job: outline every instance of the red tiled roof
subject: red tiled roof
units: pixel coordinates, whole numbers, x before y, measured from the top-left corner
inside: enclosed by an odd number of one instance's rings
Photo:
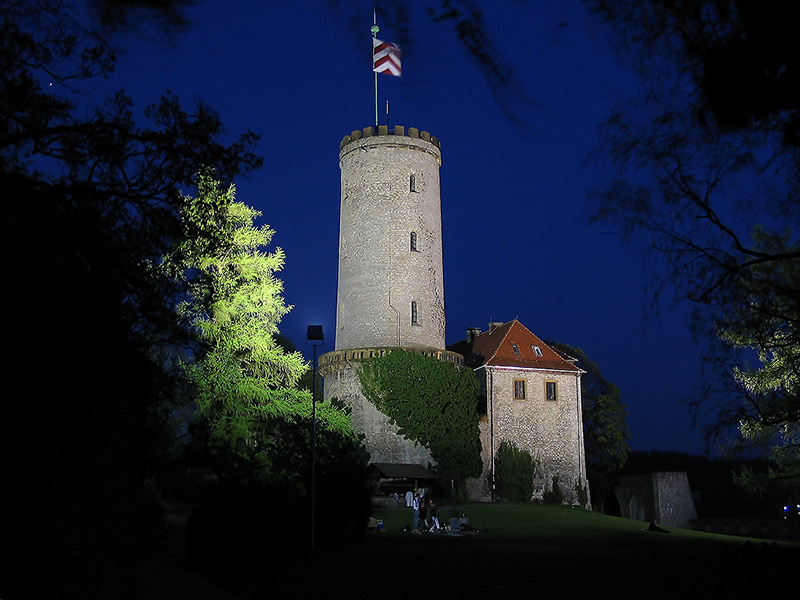
[[[452,345],[447,348],[465,356],[465,364],[473,368],[485,365],[543,369],[576,372],[583,372],[566,355],[551,348],[516,319],[503,324],[495,326],[488,331],[479,334],[470,341],[466,340]],[[540,350],[541,356],[536,353],[534,346]]]

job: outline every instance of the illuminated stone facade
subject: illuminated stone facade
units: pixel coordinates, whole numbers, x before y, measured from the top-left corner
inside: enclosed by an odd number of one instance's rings
[[[445,324],[440,186],[439,171],[441,160],[440,144],[436,138],[419,129],[381,126],[352,132],[341,141],[339,157],[341,180],[340,228],[335,351],[320,357],[320,372],[324,379],[325,399],[336,398],[350,405],[355,428],[365,434],[365,444],[373,463],[413,463],[425,466],[435,464],[428,449],[397,434],[398,429],[363,396],[358,376],[358,360],[383,353],[388,349],[402,348],[461,363],[461,357],[445,351]]]
[[[493,495],[492,483],[498,448],[505,441],[530,454],[536,463],[534,498],[541,499],[546,491],[552,491],[555,477],[566,501],[576,504],[579,500],[575,486],[587,489],[580,380],[583,372],[572,359],[551,348],[518,321],[514,320],[506,323],[491,323],[487,331],[470,330],[466,339],[447,348],[464,355],[466,365],[475,369],[482,386],[482,416],[480,424],[484,469],[483,477],[472,493],[490,499]]]
[[[445,345],[445,325],[440,188],[439,172],[441,157],[438,141],[410,127],[408,136],[403,128],[397,127],[390,136],[384,127],[379,127],[379,135],[371,135],[371,128],[347,136],[342,143],[339,158],[341,174],[341,195],[336,339],[335,350],[368,347],[426,347],[443,349]]]
[[[398,427],[365,398],[358,377],[359,361],[399,348],[470,366],[483,380],[486,405],[480,427],[484,467],[483,476],[471,490],[475,499],[490,497],[497,449],[502,441],[510,441],[536,459],[539,477],[535,494],[541,497],[557,477],[567,501],[576,501],[575,485],[586,485],[581,414],[580,383],[581,369],[543,343],[516,321],[473,335],[469,342],[445,349],[445,323],[440,182],[441,151],[438,139],[416,129],[378,127],[355,131],[343,138],[340,147],[341,192],[339,254],[335,350],[320,357],[319,371],[324,379],[324,398],[341,400],[351,408],[353,426],[365,436],[364,442],[373,463],[436,465],[428,449],[398,434]],[[522,355],[506,359],[514,340],[529,347]],[[476,356],[475,349],[497,345],[486,360]],[[530,355],[538,344],[543,356]]]

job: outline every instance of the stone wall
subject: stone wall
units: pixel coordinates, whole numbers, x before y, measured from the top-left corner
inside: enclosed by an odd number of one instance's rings
[[[397,127],[390,132],[384,127],[379,127],[379,135],[372,135],[372,128],[354,132],[343,139],[340,150],[341,190],[338,288],[337,296],[336,349],[367,347],[445,347],[445,320],[442,251],[442,236],[439,170],[441,163],[441,154],[438,141],[425,132]],[[412,323],[412,303],[414,303],[416,320]],[[412,247],[412,233],[417,243]]]
[[[490,368],[478,370],[479,377],[483,373],[487,394],[487,416],[480,423],[484,468],[486,476],[491,472],[492,463],[501,442],[508,441],[530,454],[537,463],[537,470],[544,480],[547,490],[552,487],[553,476],[557,476],[564,496],[570,502],[576,501],[575,484],[587,485],[586,479],[579,377],[572,373],[528,369]],[[514,379],[524,379],[526,383],[526,398],[518,401],[514,396]],[[545,381],[556,381],[558,398],[554,401],[545,399]]]
[[[686,472],[656,472],[650,474],[627,476],[621,476],[619,485],[615,487],[615,494],[619,502],[621,517],[648,522],[653,521],[660,525],[684,528],[691,528],[691,521],[698,518]]]
[[[324,378],[324,395],[326,399],[337,398],[352,409],[351,418],[354,429],[358,432],[365,434],[364,444],[372,463],[419,464],[424,466],[435,465],[430,451],[425,447],[399,434],[397,425],[391,422],[389,418],[378,410],[363,394],[358,374],[358,360],[344,360],[344,352],[322,356],[320,362],[320,373]],[[386,349],[372,349],[372,353],[380,353]],[[369,353],[369,348],[363,351]]]

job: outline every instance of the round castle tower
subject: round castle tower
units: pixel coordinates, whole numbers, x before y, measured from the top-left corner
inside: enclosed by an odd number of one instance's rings
[[[339,158],[341,173],[341,202],[336,336],[335,348],[339,350],[368,346],[445,348],[445,325],[439,168],[442,162],[438,141],[424,132],[420,135],[412,127],[407,137],[403,128],[395,128],[394,134],[370,135],[369,127],[365,132],[355,132],[342,141]]]
[[[378,126],[354,132],[344,137],[340,145],[341,193],[339,255],[335,350],[320,357],[320,373],[324,378],[324,395],[326,399],[335,397],[351,406],[354,427],[365,434],[365,443],[373,462],[430,464],[432,460],[428,449],[398,435],[397,428],[363,396],[358,376],[358,361],[401,348],[460,363],[462,356],[445,350],[445,327],[440,182],[441,151],[439,141],[427,132],[412,128]]]

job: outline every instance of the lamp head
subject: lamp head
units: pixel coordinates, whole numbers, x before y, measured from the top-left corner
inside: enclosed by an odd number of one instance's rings
[[[321,345],[324,341],[324,334],[322,325],[307,325],[307,334],[306,338],[309,343],[313,345]]]

